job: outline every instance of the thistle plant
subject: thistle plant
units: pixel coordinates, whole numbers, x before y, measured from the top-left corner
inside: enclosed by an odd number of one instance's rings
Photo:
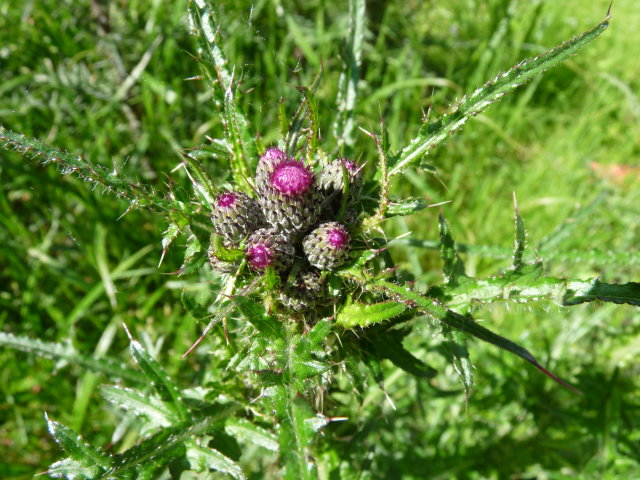
[[[383,124],[378,133],[356,128],[357,82],[366,19],[364,0],[349,1],[348,63],[340,83],[333,133],[336,149],[324,150],[318,124],[318,82],[300,89],[301,103],[294,112],[280,111],[280,134],[276,144],[264,145],[239,103],[238,71],[225,59],[224,20],[208,0],[194,0],[189,7],[190,27],[197,45],[197,57],[225,126],[224,135],[199,148],[185,151],[180,165],[194,188],[189,194],[170,184],[163,193],[82,158],[0,127],[0,146],[45,164],[52,164],[98,188],[128,200],[130,208],[164,216],[167,226],[160,239],[164,253],[179,243],[185,244],[183,264],[176,274],[186,282],[194,275],[207,275],[216,300],[205,304],[186,290],[182,297],[185,310],[203,324],[201,336],[184,356],[207,355],[207,343],[217,327],[223,331],[228,350],[213,353],[201,366],[207,379],[198,385],[178,385],[125,326],[135,370],[111,358],[87,356],[66,345],[46,343],[38,339],[0,333],[1,345],[77,364],[123,382],[102,388],[103,399],[127,412],[121,423],[136,421],[140,432],[133,445],[117,450],[90,444],[76,431],[43,412],[50,434],[66,455],[46,470],[51,478],[158,478],[168,471],[174,479],[187,470],[201,475],[215,470],[237,479],[248,478],[247,463],[260,464],[271,476],[291,479],[356,478],[361,466],[344,463],[334,439],[353,435],[353,419],[340,417],[338,397],[352,394],[341,378],[351,385],[383,384],[382,360],[387,360],[422,382],[434,379],[438,372],[402,342],[417,327],[429,328],[444,339],[442,345],[467,396],[473,392],[473,373],[466,342],[474,338],[520,357],[559,384],[577,393],[576,387],[547,370],[529,350],[474,319],[475,306],[495,302],[532,303],[550,299],[565,307],[594,301],[640,306],[640,283],[605,283],[596,278],[584,280],[548,276],[540,259],[527,254],[524,221],[514,196],[515,240],[509,269],[491,278],[476,278],[466,269],[443,210],[435,221],[425,199],[391,198],[391,185],[413,170],[422,169],[439,176],[434,167],[426,163],[426,155],[503,96],[569,57],[600,35],[608,27],[609,15],[592,29],[536,57],[525,60],[465,96],[438,119],[428,117],[418,134],[397,151],[391,151]],[[424,245],[441,251],[443,283],[422,288],[413,283],[393,256],[393,245],[409,240],[385,235],[387,219],[420,214],[439,224],[439,239]],[[213,179],[209,173],[214,146],[229,165],[227,177]],[[348,157],[356,140],[370,143],[370,154],[365,159]]]

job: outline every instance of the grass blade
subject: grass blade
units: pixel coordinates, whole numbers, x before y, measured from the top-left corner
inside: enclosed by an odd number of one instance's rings
[[[122,363],[106,357],[96,358],[82,354],[77,351],[70,345],[66,345],[58,343],[45,342],[37,339],[33,339],[26,337],[17,336],[10,333],[0,332],[0,345],[27,352],[48,358],[64,361],[92,371],[104,374],[115,379],[122,379],[126,381],[138,384],[145,384],[145,377],[139,372],[128,367]]]

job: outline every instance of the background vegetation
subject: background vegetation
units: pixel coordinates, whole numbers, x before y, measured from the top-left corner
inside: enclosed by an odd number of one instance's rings
[[[640,315],[630,306],[590,305],[564,309],[549,303],[545,308],[494,304],[475,312],[484,324],[530,348],[540,361],[586,393],[579,397],[558,386],[519,359],[477,342],[470,345],[477,383],[469,399],[462,393],[437,396],[422,383],[387,364],[384,388],[364,392],[351,419],[362,434],[345,440],[345,450],[374,478],[631,478],[640,477]],[[430,160],[442,173],[444,185],[425,173],[409,173],[396,194],[425,196],[432,202],[451,201],[443,208],[458,243],[510,247],[513,236],[512,192],[516,192],[529,232],[529,244],[537,249],[552,274],[579,277],[599,276],[608,281],[638,281],[638,263],[594,262],[573,252],[593,248],[621,252],[636,251],[640,230],[640,144],[639,57],[633,53],[640,42],[640,21],[631,2],[618,2],[608,31],[578,56],[546,74],[469,123],[464,132],[433,153]],[[3,125],[163,188],[166,182],[188,183],[181,172],[170,173],[180,160],[179,152],[219,135],[222,121],[213,114],[210,93],[202,79],[186,24],[186,1],[133,0],[107,3],[0,0],[0,119]],[[206,382],[208,362],[225,346],[222,336],[209,338],[198,355],[184,361],[180,357],[202,329],[182,308],[179,295],[186,290],[213,299],[208,275],[176,277],[182,254],[175,245],[160,268],[162,219],[136,210],[121,218],[127,203],[88,188],[78,180],[4,152],[0,154],[0,331],[73,345],[80,353],[128,357],[128,341],[120,325],[123,321],[179,383],[187,386]],[[608,1],[461,0],[452,2],[369,2],[357,125],[374,131],[383,117],[395,147],[412,137],[430,107],[437,114],[457,97],[525,57],[533,56],[592,26],[604,16]],[[223,32],[226,53],[241,80],[247,114],[267,145],[278,140],[277,111],[281,97],[290,112],[300,100],[294,85],[309,85],[322,68],[324,72],[318,95],[325,149],[332,151],[331,122],[346,30],[343,2],[256,2],[225,2]],[[113,440],[116,410],[105,406],[97,387],[103,379],[80,368],[5,349],[0,351],[0,478],[28,478],[61,456],[46,431],[43,411],[78,430],[91,442],[103,446]],[[419,282],[428,284],[441,278],[438,251],[399,244],[393,254]],[[444,372],[436,379],[441,390],[460,390],[454,370],[430,349],[433,333],[425,326],[421,336],[411,336],[412,348]],[[389,237],[410,230],[414,240],[437,240],[436,211],[426,211],[406,221],[388,222]],[[487,276],[510,263],[498,250],[493,257],[469,255],[464,258],[471,272]],[[359,134],[355,158],[376,158],[371,139]],[[132,428],[122,444],[133,443],[138,433]],[[207,165],[214,178],[226,165]]]

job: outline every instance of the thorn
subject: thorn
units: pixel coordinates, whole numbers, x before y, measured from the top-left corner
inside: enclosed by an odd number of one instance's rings
[[[434,204],[428,205],[427,209],[428,208],[438,207],[441,206],[446,205],[452,203],[452,200],[447,200],[449,201],[445,201]],[[442,213],[442,208],[441,211]]]
[[[165,248],[163,248],[160,260],[159,261],[157,268],[161,268],[160,267],[162,264],[164,258],[167,251],[167,249]]]
[[[517,201],[517,199],[515,191],[512,192],[513,198],[514,208],[516,213],[519,214],[519,209]]]
[[[127,326],[123,321],[122,324],[122,325],[125,330],[126,333],[130,341],[133,341],[133,338]]]
[[[203,332],[203,333],[194,343],[181,357],[183,359],[193,351],[201,342],[204,338],[206,334],[206,333]]]
[[[610,5],[609,5],[605,19],[609,19],[611,16],[611,12],[613,4],[614,3],[613,0],[611,0]]]

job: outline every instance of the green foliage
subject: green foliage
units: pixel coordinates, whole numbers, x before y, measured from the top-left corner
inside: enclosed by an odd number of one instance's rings
[[[0,260],[11,272],[1,274],[0,346],[23,352],[16,359],[9,349],[2,386],[16,433],[43,422],[56,446],[43,434],[37,440],[48,447],[28,462],[41,470],[63,451],[67,458],[52,463],[46,472],[53,478],[147,478],[220,475],[236,478],[462,478],[558,476],[562,470],[594,479],[617,474],[632,478],[638,465],[634,439],[637,381],[627,363],[637,352],[637,323],[625,309],[640,305],[640,284],[627,281],[640,257],[632,248],[637,222],[625,196],[606,191],[592,202],[546,221],[533,202],[540,185],[520,179],[513,248],[505,246],[507,215],[497,199],[513,188],[513,150],[527,162],[533,154],[519,144],[532,128],[551,143],[558,135],[549,118],[534,123],[538,102],[566,106],[576,87],[563,82],[598,68],[570,62],[545,88],[537,75],[567,59],[606,30],[610,16],[588,32],[503,72],[447,109],[451,91],[469,87],[551,41],[534,36],[543,27],[542,4],[527,6],[503,0],[437,9],[350,0],[348,12],[320,2],[296,6],[259,2],[249,6],[193,0],[188,6],[189,34],[180,22],[187,6],[134,1],[127,15],[118,5],[90,10],[109,58],[125,73],[112,92],[73,96],[73,75],[46,73],[64,83],[51,108],[74,119],[74,130],[41,115],[43,94],[33,90],[23,108],[2,120],[13,130],[0,127],[0,147],[76,175],[100,193],[111,192],[129,202],[124,208],[27,164],[14,154],[2,167]],[[315,168],[342,154],[365,162],[369,179],[359,204],[363,223],[353,231],[354,245],[349,264],[320,278],[329,286],[317,309],[303,314],[284,311],[276,298],[284,280],[271,269],[259,277],[244,264],[242,247],[230,249],[213,232],[208,216],[217,191],[230,185],[252,195],[251,175],[260,151],[276,142]],[[35,40],[50,43],[45,58],[79,61],[92,53],[82,34],[69,27],[85,15],[81,1],[69,12],[35,7],[38,29],[23,23]],[[587,395],[571,396],[523,368],[521,358],[569,389],[576,390],[545,369],[552,366]],[[42,74],[11,63],[12,77],[0,90],[14,93]],[[450,140],[451,160],[434,150],[477,115],[468,137],[474,148]],[[124,365],[122,337],[115,333],[124,321],[141,333],[129,336],[129,354],[138,369]],[[207,265],[208,250],[237,267],[229,273],[212,273]],[[8,464],[28,458],[15,453],[0,465],[0,477],[31,475]],[[624,238],[608,243],[590,235],[608,222]],[[124,31],[144,37],[128,46],[138,56],[126,57],[117,40]],[[429,221],[427,206],[447,204],[447,220]],[[114,409],[95,399],[96,373],[124,384],[100,385],[99,393]],[[528,81],[527,88],[485,114],[487,107]],[[461,33],[437,17],[444,11],[456,16]],[[517,8],[530,9],[527,28],[519,28]],[[567,168],[565,183],[583,181],[578,168]],[[40,213],[20,199],[26,195],[47,206]],[[69,366],[89,370],[73,388],[65,388],[78,372]],[[600,210],[604,205],[623,214],[607,221]],[[109,84],[101,72],[91,72],[91,84]],[[14,132],[43,136],[42,123],[51,132],[44,142]],[[468,180],[475,170],[489,174],[474,186]],[[413,32],[423,24],[434,28],[426,39]],[[20,429],[26,415],[50,413]],[[89,161],[47,143],[86,153]],[[157,275],[157,257],[171,275]],[[563,307],[591,303],[574,314]],[[407,145],[408,126],[419,132]],[[55,365],[37,363],[36,356],[54,360]],[[26,445],[15,432],[8,442]],[[428,254],[439,249],[441,265]],[[494,346],[514,355],[501,358]],[[424,163],[427,152],[438,169]],[[422,56],[434,64],[425,72]],[[422,120],[416,107],[429,108]],[[194,75],[199,62],[204,78]]]

